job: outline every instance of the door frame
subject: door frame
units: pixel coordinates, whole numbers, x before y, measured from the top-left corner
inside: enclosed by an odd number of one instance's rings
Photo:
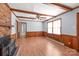
[[[16,32],[17,34],[16,35],[17,39],[20,38],[20,33],[21,29],[18,29],[22,27],[19,25],[26,24],[26,33],[27,31],[27,23],[25,22],[18,22],[16,19]]]

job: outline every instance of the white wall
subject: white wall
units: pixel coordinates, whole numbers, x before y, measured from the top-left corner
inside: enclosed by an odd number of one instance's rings
[[[43,31],[46,32],[48,31],[48,26],[47,22],[44,22],[43,25]]]
[[[23,26],[26,27],[24,31],[28,30],[27,31],[27,32],[38,31],[43,31],[47,32],[47,22],[58,19],[59,18],[63,19],[62,20],[62,34],[71,35],[76,35],[77,34],[76,31],[76,13],[79,12],[79,8],[78,8],[74,10],[59,16],[55,18],[43,23],[41,22],[30,21],[26,21],[27,25],[28,26]],[[16,17],[12,12],[11,22],[12,20],[12,25],[14,25],[14,27],[12,27],[11,35],[12,34],[16,33]]]
[[[77,35],[76,30],[76,19],[77,21],[76,16],[77,12],[79,12],[79,8],[78,8],[74,10],[64,14],[57,17],[46,22],[44,22],[44,31],[47,32],[47,22],[58,19],[59,18],[63,19],[62,20],[62,34],[71,35]]]
[[[43,23],[41,22],[29,21],[27,21],[27,32],[38,31],[43,31]]]
[[[43,23],[42,22],[32,21],[22,21],[27,23],[26,27],[24,31],[30,32],[43,31]]]
[[[12,13],[11,14],[11,25],[15,26],[11,28],[11,34],[15,34],[16,32],[16,19],[17,19],[15,15]]]

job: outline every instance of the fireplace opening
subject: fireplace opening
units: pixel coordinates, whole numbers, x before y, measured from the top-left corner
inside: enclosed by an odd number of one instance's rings
[[[16,49],[17,49],[15,44],[15,40],[11,40],[10,36],[0,36],[0,56],[11,56],[15,55]]]

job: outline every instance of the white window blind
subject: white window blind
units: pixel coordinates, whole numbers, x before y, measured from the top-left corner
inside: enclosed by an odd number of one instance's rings
[[[48,25],[48,33],[52,33],[52,22],[49,22]]]
[[[59,19],[60,20],[53,21],[53,34],[61,34],[61,20]]]

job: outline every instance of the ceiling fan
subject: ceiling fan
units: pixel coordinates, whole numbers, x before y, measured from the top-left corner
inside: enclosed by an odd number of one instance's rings
[[[47,18],[44,16],[37,15],[36,18],[38,20],[42,20]]]

